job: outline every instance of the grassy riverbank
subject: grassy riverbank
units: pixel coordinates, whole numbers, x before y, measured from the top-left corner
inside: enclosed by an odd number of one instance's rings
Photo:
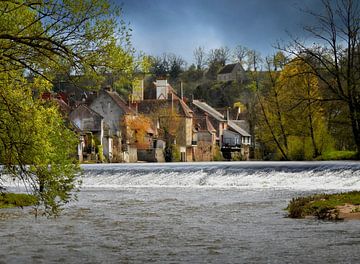
[[[34,205],[38,202],[35,196],[27,194],[7,193],[0,193],[0,208],[4,208],[21,207]]]
[[[357,160],[357,152],[355,151],[327,151],[317,158],[315,159],[318,160]]]
[[[289,217],[293,218],[297,218],[314,217],[318,219],[334,220],[343,219],[360,219],[360,191],[353,191],[351,192],[335,194],[319,194],[303,197],[294,198],[289,204],[287,208],[289,213]]]

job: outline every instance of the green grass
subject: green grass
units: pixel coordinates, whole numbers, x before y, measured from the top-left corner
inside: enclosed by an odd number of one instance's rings
[[[4,208],[21,207],[34,205],[38,202],[35,196],[27,194],[7,193],[0,193],[0,208]]]
[[[307,216],[314,216],[319,219],[338,219],[338,213],[339,213],[336,209],[337,206],[341,206],[347,203],[355,205],[360,205],[360,191],[353,191],[351,192],[335,194],[320,194],[303,197],[293,198],[286,209],[288,210],[289,214],[288,216],[292,218],[303,218]]]
[[[357,152],[355,151],[327,151],[317,158],[317,160],[356,160],[357,158]]]

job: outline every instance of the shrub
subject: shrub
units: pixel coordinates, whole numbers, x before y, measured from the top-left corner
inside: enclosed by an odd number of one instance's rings
[[[213,154],[213,160],[216,161],[223,161],[224,159],[224,158],[221,151],[220,152],[220,148],[219,146],[215,146]]]
[[[339,212],[335,207],[343,205],[347,203],[356,205],[360,205],[360,191],[353,191],[351,192],[335,194],[321,194],[313,195],[305,197],[301,197],[293,198],[286,209],[287,209],[289,213],[288,216],[292,218],[302,218],[306,216],[313,216],[319,219],[324,219],[331,220],[338,219]]]
[[[19,207],[29,206],[34,205],[38,202],[38,200],[34,195],[24,194],[6,193],[4,192],[0,194],[0,208]]]

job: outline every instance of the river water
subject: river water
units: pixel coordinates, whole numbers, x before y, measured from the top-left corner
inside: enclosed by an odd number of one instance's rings
[[[83,184],[77,202],[71,202],[58,219],[34,218],[30,209],[6,209],[0,211],[0,263],[360,263],[360,221],[327,222],[307,219],[288,219],[284,209],[293,197],[319,192],[332,192],[352,190],[360,190],[360,162],[239,162],[235,163],[203,163],[90,165],[84,166]],[[22,188],[9,183],[9,189]]]

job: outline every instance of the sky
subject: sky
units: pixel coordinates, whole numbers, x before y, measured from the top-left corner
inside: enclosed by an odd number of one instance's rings
[[[321,8],[321,0],[113,0],[122,5],[124,20],[129,23],[132,30],[132,43],[136,50],[151,55],[158,56],[164,53],[173,53],[184,58],[189,64],[193,63],[193,52],[195,48],[201,46],[208,50],[225,46],[232,49],[239,44],[260,52],[262,56],[269,56],[276,51],[273,46],[279,41],[286,43],[290,38],[288,32],[297,36],[306,37],[302,28],[313,20],[300,9],[309,9],[317,11]]]

